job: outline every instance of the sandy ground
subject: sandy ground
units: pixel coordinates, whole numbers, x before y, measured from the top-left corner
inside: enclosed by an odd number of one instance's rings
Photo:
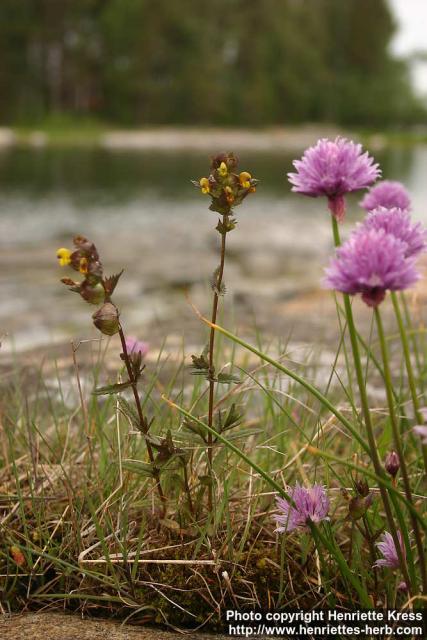
[[[37,614],[29,614],[0,618],[0,637],[4,640],[125,640],[172,640],[185,638],[189,640],[226,640],[226,636],[197,633],[183,634],[156,630],[151,628],[124,626],[119,623],[103,620],[92,620],[82,619],[76,615],[72,616],[58,613],[39,613]]]

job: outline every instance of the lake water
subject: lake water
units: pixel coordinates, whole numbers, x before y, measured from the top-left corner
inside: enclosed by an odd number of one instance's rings
[[[180,333],[183,326],[188,330],[191,314],[182,294],[185,289],[202,310],[207,309],[209,291],[207,283],[217,263],[216,251],[215,214],[208,211],[208,201],[191,185],[190,180],[207,174],[209,162],[207,154],[188,152],[113,151],[100,148],[13,148],[0,151],[0,334],[14,336],[16,349],[91,334],[90,314],[93,310],[57,281],[67,273],[56,266],[55,253],[58,246],[70,246],[72,236],[78,233],[86,235],[98,245],[107,271],[125,270],[117,296],[127,325],[140,336]],[[277,328],[286,323],[280,316],[281,304],[299,294],[318,291],[322,268],[331,250],[331,236],[325,202],[291,194],[285,175],[291,168],[291,157],[285,154],[245,153],[241,157],[241,165],[261,181],[257,192],[236,210],[239,226],[229,237],[229,257],[226,270],[226,283],[232,299],[249,323],[255,315],[262,326]],[[427,145],[383,150],[375,154],[383,169],[384,177],[402,180],[412,193],[415,217],[427,223]],[[345,233],[360,215],[356,197],[351,199]]]

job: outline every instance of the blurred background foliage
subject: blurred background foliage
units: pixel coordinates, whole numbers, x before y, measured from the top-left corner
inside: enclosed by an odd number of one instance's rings
[[[35,124],[55,114],[89,117],[123,125],[174,124],[212,124],[249,126],[306,122],[334,122],[340,124],[379,127],[416,123],[425,116],[425,110],[412,93],[406,62],[392,58],[389,45],[396,27],[387,0],[16,0],[0,0],[0,122]]]

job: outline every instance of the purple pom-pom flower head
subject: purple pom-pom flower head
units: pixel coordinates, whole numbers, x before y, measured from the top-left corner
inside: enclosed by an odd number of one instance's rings
[[[413,432],[418,436],[419,436],[423,445],[427,446],[427,424],[420,424],[413,427]],[[422,407],[419,411],[421,415],[425,422],[427,422],[427,407]]]
[[[294,487],[288,489],[286,493],[293,502],[294,506],[284,498],[276,497],[277,507],[279,512],[275,517],[277,526],[276,531],[280,533],[290,532],[298,528],[308,528],[310,522],[317,523],[327,518],[329,510],[329,499],[323,486],[316,484],[309,488],[303,487],[297,483]]]
[[[148,343],[141,341],[136,338],[128,336],[125,341],[126,345],[126,349],[129,355],[133,355],[134,356],[140,353],[142,358],[148,353],[149,347]]]
[[[398,554],[392,535],[388,532],[384,532],[380,540],[376,545],[376,546],[383,557],[379,559],[374,563],[374,567],[384,567],[396,569],[400,566]],[[403,558],[405,558],[405,548],[401,532],[399,530],[397,534]]]
[[[405,256],[408,257],[415,256],[422,252],[426,249],[426,232],[421,223],[412,223],[409,212],[396,207],[388,209],[385,207],[379,207],[369,212],[361,228],[383,230],[387,233],[396,237],[406,245]]]
[[[360,203],[360,206],[369,212],[379,207],[384,207],[388,209],[397,208],[410,211],[411,207],[411,200],[408,192],[404,186],[399,181],[386,181],[388,180],[380,182],[370,189],[368,193],[364,197]]]
[[[417,425],[413,427],[413,430],[416,435],[420,437],[421,441],[422,444],[427,446],[427,425]]]
[[[343,220],[345,213],[345,202],[344,197],[347,193],[368,187],[377,180],[381,173],[379,167],[367,153],[362,153],[362,146],[344,138],[338,137],[334,141],[323,139],[319,140],[316,145],[309,148],[304,152],[302,159],[292,162],[297,172],[288,174],[289,181],[293,185],[291,190],[312,197],[327,196],[330,211],[339,221]]]
[[[414,284],[420,277],[414,265],[414,260],[405,258],[406,245],[394,236],[386,233],[383,229],[361,229],[350,236],[348,241],[338,248],[336,258],[332,259],[329,266],[326,270],[325,287],[336,290],[352,295],[361,293],[363,301],[369,306],[376,307],[383,301],[387,290],[403,290]]]

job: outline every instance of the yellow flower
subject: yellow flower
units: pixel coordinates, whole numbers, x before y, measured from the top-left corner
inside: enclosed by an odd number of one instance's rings
[[[224,189],[227,201],[229,204],[233,203],[235,198],[231,187],[230,186],[226,186],[225,189]]]
[[[246,172],[241,172],[239,176],[239,180],[242,187],[246,188],[250,188],[251,184],[250,181],[252,177],[250,173]]]
[[[225,178],[228,174],[228,170],[227,166],[225,162],[221,162],[220,167],[219,165],[218,171],[221,177]]]
[[[210,186],[208,178],[204,177],[199,180],[200,187],[203,194],[209,194],[210,190]]]
[[[57,257],[59,261],[60,266],[66,266],[70,264],[71,262],[71,258],[72,252],[68,249],[64,248],[60,248],[57,252]]]
[[[80,259],[79,268],[80,273],[85,274],[89,273],[88,272],[88,260],[84,257]]]

